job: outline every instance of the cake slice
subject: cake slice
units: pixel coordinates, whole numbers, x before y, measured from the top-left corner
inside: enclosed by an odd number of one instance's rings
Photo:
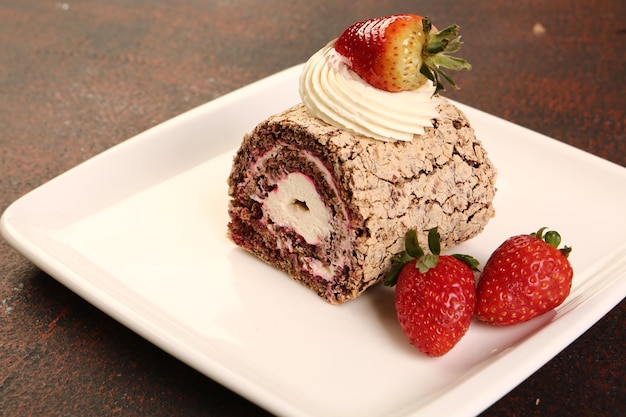
[[[390,268],[392,255],[403,251],[405,232],[411,227],[423,232],[419,238],[425,242],[427,230],[437,225],[443,248],[460,243],[480,233],[494,213],[492,202],[495,192],[496,171],[464,114],[445,99],[440,99],[438,110],[440,115],[418,140],[385,142],[337,128],[315,117],[301,104],[265,120],[246,136],[236,154],[228,181],[230,198],[228,233],[233,242],[310,288],[329,303],[338,304],[354,298],[381,279]]]
[[[426,241],[427,230],[437,226],[443,248],[460,243],[480,233],[493,215],[496,171],[465,115],[456,107],[438,94],[443,88],[442,79],[456,85],[442,68],[467,69],[471,67],[465,60],[448,55],[459,50],[461,44],[456,24],[437,31],[426,17],[408,14],[388,16],[355,23],[340,36],[322,48],[306,62],[300,80],[301,104],[268,118],[247,135],[236,153],[228,180],[230,196],[228,234],[233,242],[310,288],[329,303],[338,304],[354,298],[383,278],[392,269],[392,258],[403,250],[406,230],[417,229],[420,241]]]

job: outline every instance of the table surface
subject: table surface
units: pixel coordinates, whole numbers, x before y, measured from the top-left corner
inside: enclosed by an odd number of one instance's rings
[[[70,168],[156,124],[249,83],[303,61],[351,23],[365,18],[400,12],[416,12],[428,15],[439,25],[459,23],[465,44],[461,55],[473,63],[473,70],[456,75],[461,90],[447,92],[447,96],[547,135],[626,167],[625,112],[626,75],[626,3],[621,0],[528,0],[512,2],[476,1],[362,1],[192,0],[84,0],[80,2],[2,0],[0,10],[0,211],[24,194]],[[32,264],[2,241],[0,245],[0,413],[4,416],[136,415],[149,416],[265,416],[267,412],[171,357],[85,302]],[[576,416],[626,415],[624,351],[625,305],[624,300],[582,336],[516,388],[485,411],[484,416]]]

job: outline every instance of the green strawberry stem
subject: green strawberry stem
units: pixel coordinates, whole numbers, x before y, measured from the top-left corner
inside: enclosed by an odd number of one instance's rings
[[[440,237],[436,227],[429,229],[428,236],[428,244],[430,253],[426,253],[419,245],[416,229],[412,229],[408,230],[405,236],[405,250],[392,258],[392,268],[385,278],[384,285],[391,286],[395,285],[399,274],[403,267],[410,262],[415,262],[415,267],[422,273],[426,273],[428,270],[437,266],[439,260],[440,250]],[[476,259],[469,255],[455,254],[452,256],[468,265],[472,270],[477,271],[479,263]]]
[[[542,240],[543,240],[550,245],[557,249],[561,242],[561,238],[560,234],[556,231],[553,230],[547,231],[544,236],[544,231],[548,227],[542,227],[536,232],[530,233],[530,235]],[[568,246],[564,246],[564,247],[558,250],[567,258],[571,252],[572,248]]]
[[[444,71],[440,68],[447,68],[453,70],[470,70],[472,66],[468,62],[461,58],[451,56],[447,54],[456,53],[460,48],[462,43],[458,34],[459,29],[459,25],[451,25],[436,33],[432,33],[432,23],[428,17],[423,17],[422,24],[426,40],[422,50],[423,61],[419,72],[435,84],[435,94],[445,90],[442,79],[446,81],[453,87],[458,88],[452,78]]]

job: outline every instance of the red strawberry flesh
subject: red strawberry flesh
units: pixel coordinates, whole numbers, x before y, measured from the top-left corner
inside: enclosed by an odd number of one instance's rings
[[[377,88],[389,91],[397,91],[414,89],[426,81],[425,77],[418,72],[422,62],[422,48],[425,40],[421,22],[422,17],[415,15],[395,15],[384,18],[370,19],[356,24],[347,29],[338,39],[334,48],[342,55],[349,58],[352,69],[371,85]]]
[[[485,265],[477,287],[477,300],[476,315],[480,320],[496,325],[510,325],[526,321],[545,313],[561,304],[570,293],[573,272],[570,263],[560,250],[548,244],[541,239],[530,235],[520,235],[508,239],[494,252]]]
[[[471,268],[457,259],[450,256],[440,256],[436,267],[430,269],[424,273],[420,273],[412,261],[403,267],[397,279],[395,300],[399,323],[403,331],[409,339],[410,343],[429,356],[435,357],[443,355],[453,348],[465,334],[470,324],[475,305],[474,277]]]
[[[350,68],[366,82],[376,88],[391,92],[415,90],[428,81],[432,81],[435,87],[435,94],[444,89],[443,80],[456,87],[452,79],[442,68],[457,70],[469,70],[472,66],[463,59],[449,55],[458,51],[462,43],[458,34],[458,25],[451,25],[438,32],[432,25],[429,18],[413,14],[401,14],[370,19],[355,23],[344,31],[335,42],[335,50],[348,60]]]

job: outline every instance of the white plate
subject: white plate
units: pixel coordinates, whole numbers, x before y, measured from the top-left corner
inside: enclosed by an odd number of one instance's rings
[[[357,300],[336,307],[325,303],[314,294],[236,247],[225,238],[227,195],[226,179],[234,152],[244,134],[265,117],[298,102],[297,81],[301,69],[299,65],[206,104],[147,131],[91,159],[24,196],[8,208],[1,219],[1,232],[8,242],[46,272],[114,318],[193,367],[272,412],[292,416],[466,416],[479,413],[530,375],[609,311],[626,294],[626,172],[624,168],[461,104],[499,169],[497,215],[482,234],[457,250],[475,254],[483,264],[491,251],[506,237],[547,226],[559,230],[573,250],[571,259],[575,272],[572,294],[560,308],[533,321],[508,328],[494,328],[474,322],[465,338],[448,354],[438,359],[426,358],[408,344],[396,323],[391,290],[377,285]]]

